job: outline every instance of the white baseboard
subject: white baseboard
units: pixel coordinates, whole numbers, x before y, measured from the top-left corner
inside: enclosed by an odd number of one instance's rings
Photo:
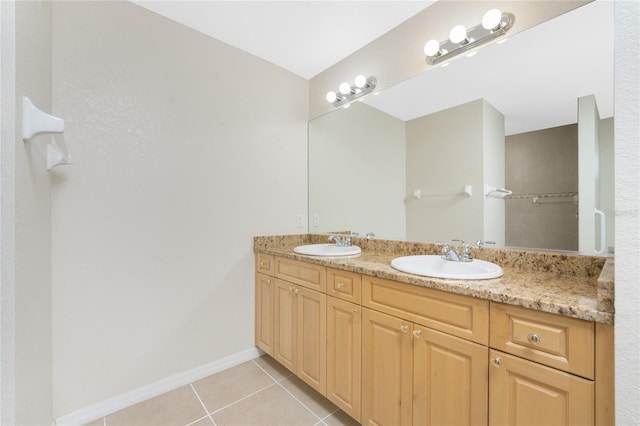
[[[125,393],[81,409],[58,418],[53,422],[57,426],[79,426],[149,399],[227,369],[258,357],[263,354],[258,348],[252,348],[170,377]]]

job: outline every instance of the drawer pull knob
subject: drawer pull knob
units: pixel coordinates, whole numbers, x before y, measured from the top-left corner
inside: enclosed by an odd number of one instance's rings
[[[352,308],[351,311],[352,313],[356,313],[358,312],[358,308]]]
[[[337,283],[336,284],[336,289],[340,289],[344,288],[344,284],[345,283],[339,282]]]
[[[300,290],[299,288],[294,288],[294,293],[297,294],[301,291]]]
[[[417,330],[413,331],[413,333],[414,337],[419,338],[421,336],[422,332],[421,330]]]
[[[541,340],[539,335],[534,333],[532,333],[527,336],[527,339],[530,343],[535,344],[539,344]]]
[[[407,325],[403,325],[401,326],[401,330],[403,333],[407,333],[409,328],[409,326]]]
[[[260,262],[260,266],[263,267],[265,266],[264,262]]]
[[[493,359],[493,366],[496,367],[500,367],[502,362],[500,357],[496,357],[494,358]]]

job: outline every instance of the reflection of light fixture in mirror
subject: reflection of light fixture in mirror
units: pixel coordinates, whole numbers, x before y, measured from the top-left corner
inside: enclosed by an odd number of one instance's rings
[[[375,88],[377,82],[374,76],[368,78],[363,75],[359,75],[355,78],[353,86],[345,82],[341,83],[338,90],[338,93],[331,91],[327,93],[326,98],[327,102],[332,103],[335,107],[348,105],[352,102],[372,92]]]
[[[448,39],[441,42],[434,40],[430,40],[425,44],[424,49],[427,63],[432,65],[474,48],[506,33],[513,25],[515,18],[513,14],[508,13],[504,13],[497,9],[491,9],[482,17],[482,23],[468,29],[461,25],[455,26],[451,31]]]

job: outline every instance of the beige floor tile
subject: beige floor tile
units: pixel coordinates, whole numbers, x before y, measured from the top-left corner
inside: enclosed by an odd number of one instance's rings
[[[324,419],[324,423],[328,426],[359,426],[359,423],[342,411],[340,410],[333,414],[328,417]]]
[[[107,416],[106,421],[106,426],[141,426],[186,425],[208,414],[204,410],[190,386],[185,386],[175,390]]]
[[[221,426],[312,426],[319,422],[318,418],[291,397],[282,387],[275,385],[255,394],[212,415],[216,425]]]
[[[274,385],[274,381],[251,361],[249,361],[196,382],[192,384],[209,412],[212,412],[262,389],[270,385]]]
[[[297,399],[314,413],[318,418],[323,418],[339,409],[333,403],[295,376],[292,376],[280,382],[280,384],[288,390]]]
[[[279,381],[287,377],[292,376],[292,373],[287,369],[268,355],[265,355],[254,360],[255,363],[257,364],[276,380]]]

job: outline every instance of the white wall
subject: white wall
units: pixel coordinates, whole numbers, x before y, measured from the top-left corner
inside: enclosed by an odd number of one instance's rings
[[[405,239],[405,122],[359,102],[354,102],[348,109],[341,108],[313,120],[309,124],[309,219],[311,232],[353,231],[362,235],[373,231],[378,238]],[[316,214],[319,220],[319,226],[314,226],[313,218]]]
[[[616,314],[615,327],[616,423],[620,425],[635,425],[640,424],[640,342],[640,264],[640,151],[640,72],[640,33],[636,30],[640,25],[640,3],[633,1],[615,1],[615,180],[616,229],[615,234],[615,280],[616,284],[615,305]]]
[[[67,122],[66,140],[74,165],[55,169],[53,193],[53,363],[54,415],[58,416],[253,347],[254,279],[252,240],[253,235],[303,232],[307,228],[296,228],[296,214],[307,216],[306,177],[308,82],[269,63],[168,20],[128,2],[55,2],[53,6],[53,66],[54,108]]]
[[[50,182],[46,169],[45,157],[47,137],[41,136],[26,144],[22,141],[21,128],[22,119],[21,108],[23,95],[29,96],[42,110],[51,111],[51,4],[47,2],[2,2],[2,226],[2,286],[1,290],[2,336],[2,398],[0,424],[38,425],[49,424],[52,418],[51,311],[51,215]]]

